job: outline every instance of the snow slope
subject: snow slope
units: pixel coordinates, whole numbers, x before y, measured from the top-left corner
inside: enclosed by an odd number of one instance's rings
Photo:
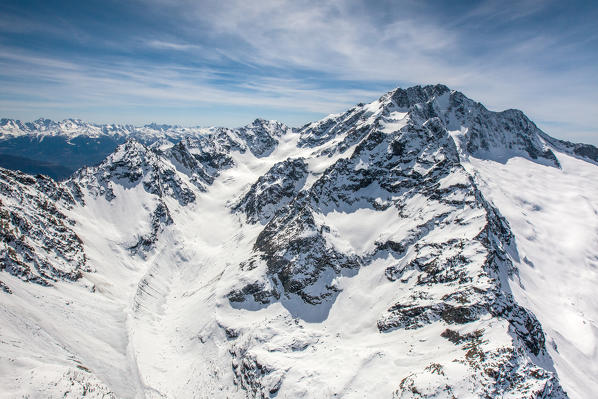
[[[81,169],[64,183],[4,171],[0,194],[4,243],[0,267],[0,392],[3,397],[226,398],[498,397],[585,398],[597,390],[596,321],[598,305],[591,291],[596,282],[598,217],[596,164],[578,151],[545,135],[519,111],[492,112],[461,94],[440,85],[395,90],[372,102],[297,129],[261,119],[241,129],[209,129],[170,144],[160,140],[149,146],[130,138],[99,165]],[[45,263],[72,274],[53,273],[42,279]],[[53,226],[50,230],[25,229],[38,223]],[[76,266],[66,255],[79,254]],[[73,223],[55,223],[54,216]]]
[[[535,314],[542,324],[547,337],[547,346],[564,387],[572,398],[590,398],[598,391],[598,345],[598,301],[594,293],[598,285],[598,247],[598,178],[595,165],[562,153],[556,153],[562,168],[553,168],[533,163],[521,158],[510,159],[506,164],[470,158],[468,166],[479,182],[480,189],[500,210],[507,219],[516,238],[520,258],[516,264],[520,277],[513,282],[512,287],[517,300]]]

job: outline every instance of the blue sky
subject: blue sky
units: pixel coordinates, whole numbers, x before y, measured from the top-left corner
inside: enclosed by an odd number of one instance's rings
[[[55,119],[74,117],[98,123],[168,123],[184,125],[240,126],[259,116],[297,126],[347,108],[356,103],[370,101],[397,86],[407,87],[416,84],[444,83],[495,110],[520,108],[548,133],[560,138],[598,144],[598,2],[592,1],[353,1],[267,0],[195,1],[151,0],[19,1],[1,0],[0,15],[0,116],[28,120],[44,117]]]

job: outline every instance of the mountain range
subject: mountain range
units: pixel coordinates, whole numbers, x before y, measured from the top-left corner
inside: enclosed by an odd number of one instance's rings
[[[261,118],[242,128],[184,128],[164,125],[130,126],[88,124],[78,120],[21,122],[2,118],[0,125],[0,152],[22,160],[36,176],[0,167],[0,369],[0,393],[5,397],[130,398],[472,398],[588,398],[598,391],[598,303],[594,291],[598,284],[598,148],[552,138],[516,109],[496,112],[443,85],[393,89],[375,101],[297,128]],[[23,168],[19,162],[6,157],[3,167]]]

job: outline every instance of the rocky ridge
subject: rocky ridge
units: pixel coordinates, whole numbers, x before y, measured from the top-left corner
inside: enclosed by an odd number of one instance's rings
[[[221,146],[226,144],[221,140],[212,140],[206,138],[220,136],[224,141],[233,140],[228,145],[243,142],[243,147],[251,151],[265,151],[257,155],[264,156],[275,147],[277,137],[289,128],[279,122],[257,119],[248,125],[237,129],[219,128],[184,127],[153,124],[137,127],[130,125],[101,125],[89,123],[76,119],[68,119],[60,122],[44,119],[24,123],[18,120],[0,119],[0,167],[11,168],[23,168],[34,173],[48,173],[55,179],[64,180],[81,167],[99,164],[121,144],[132,138],[139,142],[152,148],[169,147],[182,141],[207,145],[206,149],[209,153],[216,148],[207,148],[212,145]]]
[[[72,229],[75,221],[65,215],[65,210],[76,205],[75,200],[69,190],[44,176],[33,177],[22,173],[0,169],[0,234],[3,244],[0,250],[0,271],[4,271],[25,281],[43,285],[51,285],[58,280],[78,280],[87,269],[82,241]],[[10,293],[10,288],[3,282],[1,287],[5,293]]]
[[[455,116],[465,114],[458,109],[465,100],[462,95],[453,93],[447,109],[439,109],[445,95],[451,95],[444,86],[395,90],[378,101],[383,105],[373,114],[366,106],[357,107],[338,117],[303,128],[300,145],[318,148],[322,155],[348,151],[349,156],[334,163],[307,189],[300,191],[301,179],[290,167],[285,168],[290,174],[277,173],[278,182],[292,181],[286,184],[285,198],[259,235],[254,247],[255,256],[240,268],[251,271],[260,261],[266,264],[266,280],[257,281],[229,294],[230,301],[268,303],[297,295],[301,300],[314,306],[331,306],[339,290],[333,283],[337,276],[353,274],[376,258],[389,256],[396,261],[386,269],[386,277],[398,285],[396,302],[377,320],[380,333],[389,333],[395,329],[416,329],[428,324],[442,321],[448,325],[470,325],[481,319],[492,317],[507,320],[513,343],[500,348],[486,349],[480,343],[467,359],[474,375],[476,370],[484,370],[475,377],[475,390],[480,396],[515,394],[522,391],[553,397],[565,396],[555,375],[534,363],[533,358],[547,358],[542,328],[532,314],[516,304],[510,294],[507,279],[514,271],[509,256],[517,256],[509,226],[496,209],[486,202],[473,181],[461,167],[458,151],[449,132]],[[557,159],[530,130],[526,120],[510,118],[521,113],[499,113],[496,119],[481,126],[480,117],[467,116],[458,122],[477,133],[466,142],[466,149],[475,155],[480,148],[486,149],[500,135],[503,148],[551,162]],[[330,236],[343,236],[327,223],[327,215],[334,213],[351,213],[364,208],[373,213],[396,214],[395,231],[387,232],[360,253],[353,250],[345,251]],[[234,208],[244,210],[249,221],[255,222],[255,203],[267,203],[273,192],[264,189],[264,179],[260,178],[242,201]],[[401,383],[401,398],[408,383],[412,393],[428,390],[417,385],[418,374],[434,374],[438,369],[423,369]],[[476,342],[485,342],[481,328],[476,331]],[[395,120],[397,111],[405,122],[397,124]],[[507,131],[518,132],[514,137],[503,137]],[[269,181],[274,180],[272,169],[265,175]],[[341,141],[335,142],[336,135],[346,133]],[[489,112],[479,105],[473,105],[484,114]]]

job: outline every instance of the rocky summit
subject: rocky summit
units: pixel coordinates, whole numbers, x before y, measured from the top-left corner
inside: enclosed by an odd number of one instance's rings
[[[179,398],[588,398],[598,391],[598,306],[594,293],[598,278],[598,148],[589,145],[564,142],[543,132],[519,110],[493,112],[459,92],[437,85],[392,90],[375,101],[297,128],[261,118],[242,128],[191,129],[155,124],[142,127],[86,124],[80,120],[23,122],[3,119],[0,124],[0,149],[32,142],[37,152],[46,138],[84,149],[78,163],[87,165],[60,180],[0,168],[0,397]],[[112,151],[100,162],[91,155],[93,144]]]

